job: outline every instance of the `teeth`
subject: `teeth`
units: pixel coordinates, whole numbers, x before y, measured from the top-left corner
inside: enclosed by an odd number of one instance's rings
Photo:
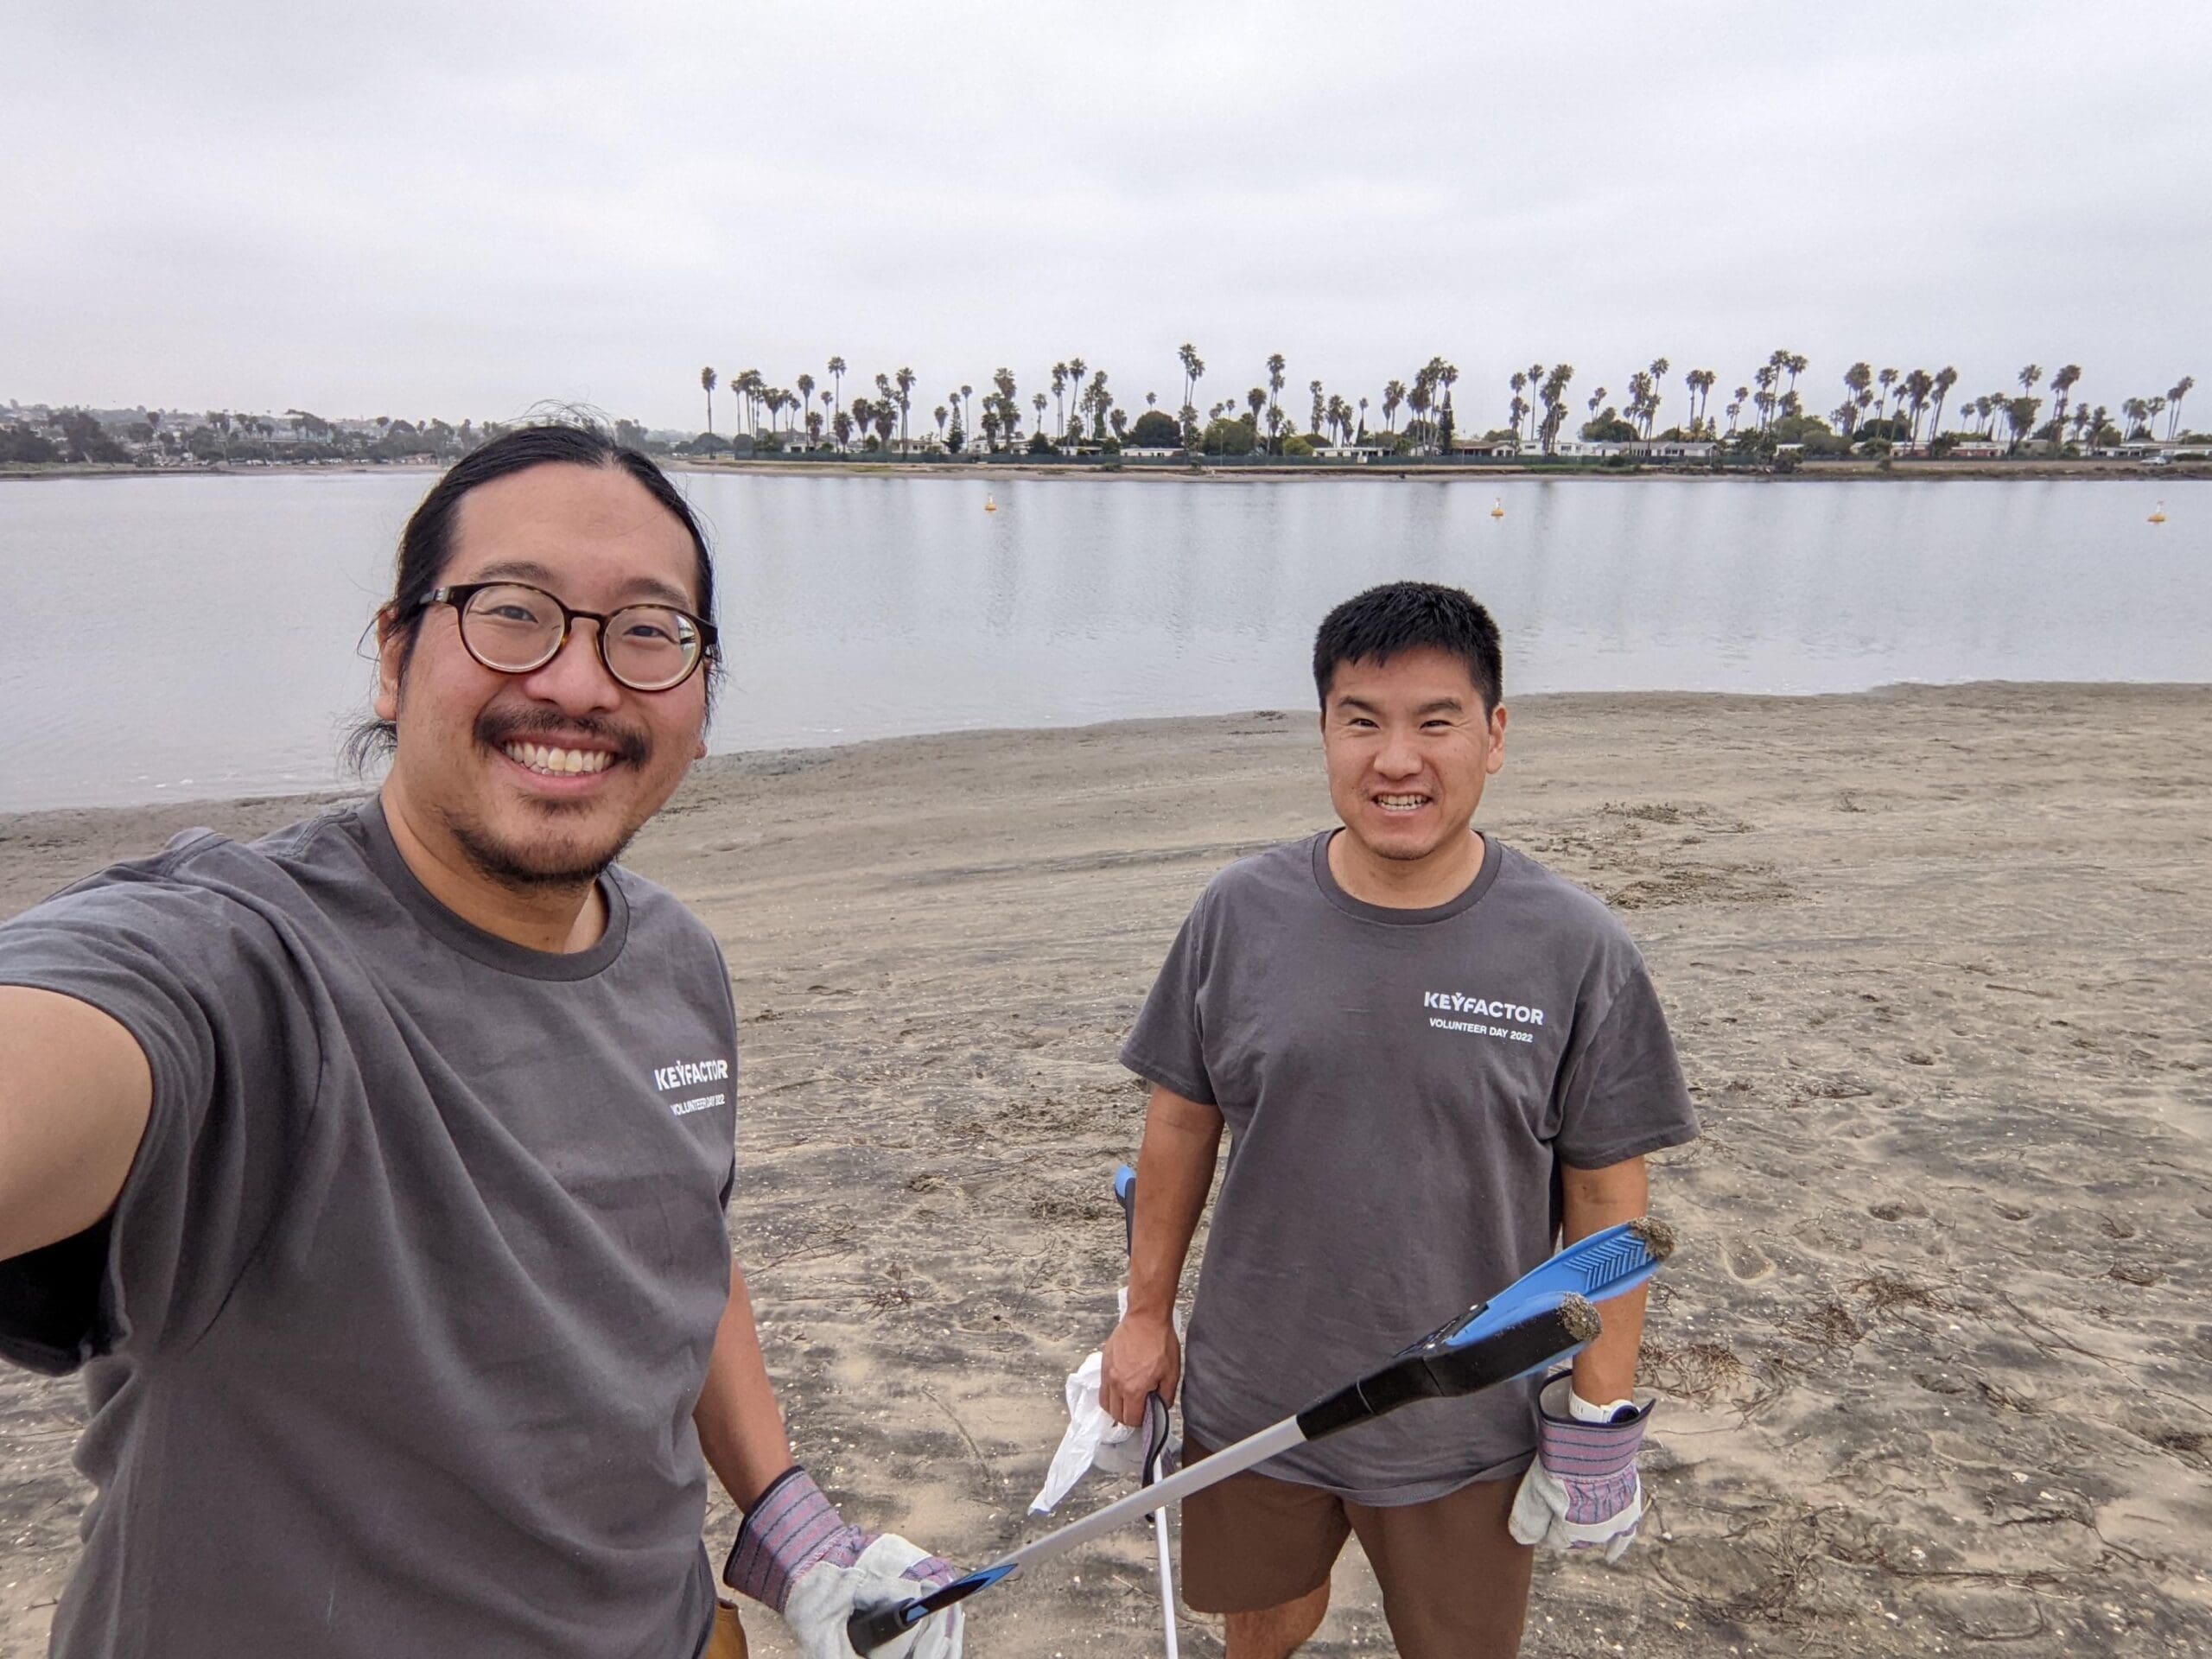
[[[603,772],[613,758],[606,752],[552,747],[538,744],[517,741],[504,746],[503,752],[512,760],[534,771],[551,775],[589,774]]]
[[[1387,808],[1412,808],[1426,804],[1427,797],[1421,795],[1378,795],[1376,798],[1380,804]]]

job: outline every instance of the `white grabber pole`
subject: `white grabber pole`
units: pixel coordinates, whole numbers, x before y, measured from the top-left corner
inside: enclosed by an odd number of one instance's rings
[[[1155,1537],[1164,1628],[1165,1659],[1179,1659],[1176,1609],[1166,1510],[1163,1505],[1151,1512]],[[1155,1391],[1147,1399],[1159,1407],[1158,1426],[1146,1452],[1140,1484],[1147,1488],[1154,1484],[1170,1433],[1169,1408],[1163,1396]],[[1126,1163],[1116,1169],[1112,1187],[1125,1217],[1125,1251],[1133,1255],[1134,1215],[1136,1174]]]

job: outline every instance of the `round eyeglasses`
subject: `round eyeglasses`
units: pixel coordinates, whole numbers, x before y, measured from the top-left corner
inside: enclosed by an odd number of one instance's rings
[[[504,581],[445,586],[433,590],[420,601],[420,607],[449,604],[457,610],[461,644],[474,659],[488,669],[508,674],[530,673],[552,660],[564,646],[575,621],[585,619],[596,623],[597,654],[610,677],[626,688],[643,692],[669,691],[689,678],[715,647],[717,633],[714,626],[680,608],[657,603],[634,604],[606,614],[572,608],[550,593],[529,584]]]

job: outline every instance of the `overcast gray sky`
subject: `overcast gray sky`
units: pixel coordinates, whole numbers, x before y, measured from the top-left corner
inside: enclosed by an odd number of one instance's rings
[[[156,4],[12,0],[0,14],[0,399],[508,418],[542,397],[580,399],[657,424],[698,424],[698,369],[758,367],[779,385],[842,353],[860,378],[911,364],[920,408],[1007,364],[1029,394],[1069,354],[1105,369],[1126,407],[1178,400],[1177,343],[1192,340],[1209,365],[1201,404],[1254,385],[1269,351],[1355,398],[1440,353],[1458,364],[1462,428],[1501,421],[1509,365],[1573,361],[1582,394],[1663,353],[1675,371],[1662,421],[1680,412],[1681,370],[1713,367],[1725,395],[1777,346],[1809,356],[1808,406],[1825,410],[1848,362],[1961,369],[1965,394],[2006,385],[2023,362],[2084,366],[2081,396],[2112,405],[2212,369],[2212,6],[1968,3],[1425,4],[841,3]]]

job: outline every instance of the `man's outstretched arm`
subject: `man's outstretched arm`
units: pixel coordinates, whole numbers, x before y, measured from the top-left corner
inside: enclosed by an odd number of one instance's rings
[[[0,986],[0,1261],[73,1236],[96,1223],[113,1206],[123,1188],[147,1125],[152,1104],[152,1077],[144,1053],[125,1027],[90,1004],[60,994],[22,987]]]
[[[1134,1426],[1141,1420],[1147,1395],[1156,1390],[1172,1405],[1179,1380],[1180,1356],[1173,1316],[1184,1264],[1213,1179],[1224,1119],[1218,1109],[1155,1085],[1151,1096],[1139,1158],[1128,1311],[1103,1350],[1101,1404],[1117,1421]]]

